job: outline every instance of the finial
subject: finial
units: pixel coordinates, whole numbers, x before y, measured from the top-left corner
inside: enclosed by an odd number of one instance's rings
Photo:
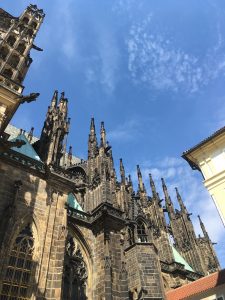
[[[151,172],[149,175],[150,183],[151,188],[153,197],[156,198],[157,194],[155,184],[152,177],[152,176]]]
[[[145,186],[144,186],[141,172],[140,167],[141,166],[137,165],[137,169],[138,181],[139,190],[143,192],[145,191]]]
[[[120,158],[120,168],[121,182],[123,184],[125,184],[126,180],[125,175],[125,170],[123,164],[122,158]]]
[[[181,210],[181,211],[186,212],[187,212],[186,208],[180,195],[177,187],[175,187],[175,188],[177,199],[179,203]]]
[[[90,129],[94,129],[95,131],[95,127],[94,116],[93,118],[92,116],[91,121]]]
[[[28,141],[31,142],[33,137],[34,127],[31,127],[31,129],[28,135]]]
[[[107,142],[106,141],[106,132],[104,127],[104,123],[102,120],[101,125],[101,129],[100,133],[101,137],[101,145],[102,147],[106,147],[106,143],[109,143]]]
[[[64,90],[62,93],[61,91],[61,95],[60,100],[64,99],[65,95],[65,94]]]
[[[201,219],[200,215],[198,215],[199,220],[202,231],[205,238],[209,239],[209,237],[204,224]]]
[[[161,178],[163,190],[165,196],[165,200],[167,209],[171,214],[171,212],[174,213],[174,209],[173,204],[169,195],[166,184],[165,183],[164,178]]]
[[[69,165],[72,165],[72,146],[70,146],[69,149],[68,155],[68,159]]]
[[[56,107],[58,102],[58,90],[55,90],[55,91],[52,98],[51,103],[51,107]]]
[[[95,126],[94,119],[92,116],[91,120],[90,129],[88,145],[88,158],[93,158],[97,156],[99,150],[98,148],[98,144],[95,131]]]

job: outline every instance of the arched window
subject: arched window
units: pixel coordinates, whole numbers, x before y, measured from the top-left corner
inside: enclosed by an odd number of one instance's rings
[[[10,78],[12,78],[13,74],[13,71],[10,69],[8,68],[4,70],[2,74],[7,77]]]
[[[63,294],[62,300],[72,300],[74,299],[79,300],[87,300],[86,292],[87,274],[87,267],[85,263],[83,258],[82,253],[75,239],[70,235],[68,235],[66,243],[66,248],[64,262],[63,279],[62,296]]]
[[[16,38],[16,37],[11,35],[11,36],[8,37],[7,42],[11,47],[15,44]]]
[[[143,222],[140,220],[138,220],[137,224],[137,228],[138,242],[142,242],[143,243],[147,242],[147,236],[144,222]]]
[[[29,23],[29,19],[26,17],[24,17],[22,21],[23,21],[24,24],[28,24]]]
[[[7,57],[9,53],[9,49],[8,48],[4,46],[4,48],[3,46],[0,50],[0,56],[2,59],[6,59],[6,57]]]
[[[0,300],[19,299],[30,299],[31,287],[31,276],[33,264],[33,259],[34,241],[30,227],[29,223],[26,228],[21,231],[15,241],[12,249],[10,252],[5,272],[4,273],[1,293],[0,294]]]
[[[17,48],[16,50],[20,53],[23,54],[26,48],[25,44],[24,43],[20,43]]]
[[[32,37],[34,33],[32,29],[29,29],[27,32],[27,34],[31,37]]]
[[[31,26],[35,29],[37,28],[37,23],[36,22],[32,22]]]
[[[18,55],[14,54],[10,57],[10,58],[8,62],[13,68],[16,68],[18,66],[20,59]]]

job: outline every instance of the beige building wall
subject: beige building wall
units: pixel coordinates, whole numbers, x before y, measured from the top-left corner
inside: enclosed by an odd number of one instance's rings
[[[195,147],[184,153],[183,157],[188,161],[192,168],[199,169],[202,173],[204,179],[203,183],[209,192],[217,208],[223,223],[225,226],[225,128],[222,130],[221,128],[221,133],[213,135]]]

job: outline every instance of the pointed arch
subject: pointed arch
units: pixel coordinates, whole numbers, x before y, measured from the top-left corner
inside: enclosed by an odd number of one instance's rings
[[[138,218],[136,222],[137,222],[137,232],[138,242],[144,243],[148,242],[148,238],[146,237],[148,237],[146,228],[146,224],[145,223],[142,219],[143,218]]]
[[[21,228],[17,230],[11,243],[5,261],[5,265],[2,271],[0,291],[0,299],[28,299],[32,296],[35,285],[35,274],[37,269],[38,263],[34,257],[38,255],[35,250],[35,235],[37,238],[37,233],[35,232],[34,223],[26,222]]]
[[[26,48],[26,46],[24,42],[23,42],[19,43],[19,44],[16,49],[20,54],[23,54]]]
[[[3,46],[2,48],[1,46],[0,53],[0,59],[1,57],[4,61],[8,55],[10,50],[9,49],[7,46]]]
[[[5,68],[5,69],[2,74],[7,77],[10,78],[12,78],[13,74],[13,70],[10,68]]]
[[[14,35],[10,35],[7,40],[8,46],[9,44],[12,48],[13,47],[16,41],[16,37]]]
[[[84,237],[81,231],[73,224],[68,224],[68,233],[66,241],[65,254],[64,263],[63,280],[62,291],[63,299],[67,300],[74,299],[81,300],[92,299],[92,268],[93,262],[92,260],[91,249]]]

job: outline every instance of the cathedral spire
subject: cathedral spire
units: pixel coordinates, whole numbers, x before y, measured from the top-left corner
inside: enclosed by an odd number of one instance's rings
[[[138,183],[139,190],[142,192],[145,192],[145,187],[143,182],[142,175],[139,165],[137,165],[137,169]]]
[[[65,119],[67,118],[68,108],[68,100],[69,99],[65,98],[65,93],[63,92],[62,91],[58,106],[59,110],[64,118]]]
[[[121,182],[123,184],[125,184],[126,179],[125,178],[125,171],[122,159],[121,157],[120,162],[120,168]]]
[[[44,124],[41,135],[40,140],[36,142],[35,147],[43,162],[54,165],[58,166],[60,165],[60,161],[64,153],[66,147],[66,143],[67,137],[69,130],[70,119],[67,119],[68,109],[68,100],[64,97],[64,93],[62,93],[60,100],[57,107],[57,91],[55,91],[52,98],[50,107],[49,107]]]
[[[205,238],[209,239],[208,232],[207,232],[204,224],[201,219],[200,215],[198,215],[199,220],[202,231]]]
[[[167,187],[163,178],[161,178],[163,190],[165,197],[166,207],[169,214],[169,215],[173,214],[173,215],[175,214],[174,207],[168,192]]]
[[[55,91],[52,98],[51,103],[51,107],[53,108],[57,106],[58,102],[58,92],[56,89]]]
[[[96,157],[96,156],[98,152],[98,145],[96,136],[95,127],[94,118],[91,118],[90,131],[89,135],[88,148],[88,158],[92,158]]]
[[[186,206],[185,206],[183,201],[180,195],[177,187],[175,187],[176,194],[178,202],[180,206],[182,212],[187,213],[187,211]]]
[[[102,120],[101,125],[101,129],[100,133],[101,137],[101,146],[105,148],[106,146],[106,131],[104,126],[104,122]]]
[[[152,191],[153,198],[157,199],[157,194],[155,184],[152,177],[152,175],[150,172],[149,176],[151,189]]]

